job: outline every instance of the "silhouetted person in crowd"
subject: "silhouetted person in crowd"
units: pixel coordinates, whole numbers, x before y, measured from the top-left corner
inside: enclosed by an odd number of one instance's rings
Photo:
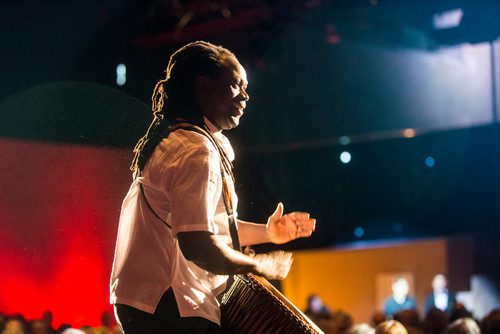
[[[423,328],[425,334],[441,334],[445,330],[448,325],[449,321],[449,314],[443,311],[436,308],[432,308],[426,315],[424,321]]]
[[[368,324],[364,323],[360,323],[362,324],[357,324],[353,326],[348,330],[347,330],[346,334],[375,334],[375,328],[374,328]]]
[[[4,330],[6,321],[7,320],[7,316],[5,314],[1,313],[0,314],[0,332],[1,334],[3,330]]]
[[[483,334],[500,334],[500,308],[495,308],[497,309],[492,310],[489,314],[482,319],[480,323],[480,327]]]
[[[415,299],[409,295],[409,285],[407,280],[402,277],[398,277],[392,284],[392,295],[385,301],[384,308],[384,312],[386,316],[391,319],[394,314],[402,310],[417,310],[417,305]]]
[[[353,323],[353,321],[351,315],[344,311],[340,310],[338,311],[333,313],[334,325],[335,329],[335,333],[340,334],[344,334],[352,327]]]
[[[331,314],[331,310],[324,303],[320,296],[316,294],[313,294],[308,297],[307,306],[306,310],[304,312],[305,314],[318,315]]]
[[[448,326],[444,332],[444,334],[481,334],[481,330],[480,330],[479,326],[475,320],[471,318],[463,318],[456,320],[450,324]]]
[[[49,325],[44,320],[40,319],[36,319],[31,321],[30,320],[31,334],[51,334],[49,327]]]
[[[451,323],[455,321],[456,320],[463,318],[473,318],[473,316],[471,312],[467,310],[463,304],[457,302],[454,307],[450,315],[449,322]]]
[[[426,315],[432,308],[436,308],[448,313],[449,315],[453,310],[456,302],[456,298],[454,293],[450,292],[447,287],[447,278],[442,274],[438,274],[434,276],[432,282],[432,286],[433,292],[429,294],[426,298],[425,307],[424,311]]]
[[[13,316],[8,318],[5,323],[5,327],[2,332],[1,334],[28,334],[29,323],[26,320],[21,314],[17,314]]]
[[[49,334],[53,334],[57,333],[56,329],[54,328],[52,324],[53,322],[53,316],[52,311],[48,310],[47,310],[43,312],[41,319],[43,321],[47,324],[48,332]]]
[[[387,320],[385,313],[382,311],[377,310],[377,311],[374,312],[371,318],[371,322],[373,327],[375,328],[381,323]]]
[[[420,316],[416,310],[405,309],[400,311],[393,315],[393,319],[399,322],[404,325],[407,330],[409,334],[417,334],[422,332],[421,325]]]
[[[407,329],[399,322],[395,320],[387,320],[378,325],[375,330],[375,334],[408,334]]]

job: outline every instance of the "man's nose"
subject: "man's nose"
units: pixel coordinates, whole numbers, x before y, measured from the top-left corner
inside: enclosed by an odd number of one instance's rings
[[[244,100],[244,101],[248,101],[250,98],[250,96],[249,95],[245,89],[241,89],[241,95],[243,96]]]

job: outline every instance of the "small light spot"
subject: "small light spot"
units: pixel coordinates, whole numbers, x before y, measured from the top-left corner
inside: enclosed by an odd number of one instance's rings
[[[122,64],[118,64],[116,68],[116,82],[118,86],[123,86],[126,82],[126,65]]]
[[[363,228],[358,226],[354,230],[354,235],[359,238],[361,238],[364,234],[365,232]]]
[[[435,164],[435,159],[433,157],[429,156],[427,158],[426,156],[425,163],[427,167],[433,167]]]
[[[345,151],[340,154],[340,159],[342,163],[346,164],[350,162],[351,160],[351,154],[349,152]]]
[[[408,129],[403,130],[403,136],[407,138],[411,138],[415,137],[416,132],[415,131],[415,130],[411,128],[406,128]]]
[[[349,136],[341,136],[339,140],[340,144],[342,145],[346,145],[350,144],[351,140]]]

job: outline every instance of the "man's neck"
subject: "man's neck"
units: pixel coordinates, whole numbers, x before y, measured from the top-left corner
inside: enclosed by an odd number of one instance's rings
[[[207,126],[211,133],[222,133],[222,129],[221,129],[218,127],[213,123],[206,117],[204,117],[204,121],[206,125]]]

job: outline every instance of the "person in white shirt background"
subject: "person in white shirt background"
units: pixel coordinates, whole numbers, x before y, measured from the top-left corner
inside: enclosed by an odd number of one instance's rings
[[[432,284],[433,292],[429,294],[426,298],[425,307],[425,314],[427,314],[432,308],[436,308],[449,314],[452,312],[454,307],[456,303],[456,299],[455,294],[449,291],[447,287],[447,279],[445,275],[441,274],[438,274],[433,277]]]

